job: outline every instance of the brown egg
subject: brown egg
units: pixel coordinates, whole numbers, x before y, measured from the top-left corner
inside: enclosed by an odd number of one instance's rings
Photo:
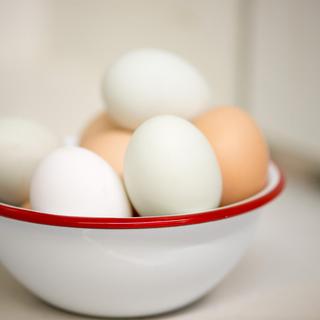
[[[109,163],[120,176],[124,175],[123,174],[123,166],[124,158],[127,147],[132,135],[133,134],[129,131],[118,129],[111,129],[94,135],[86,139],[81,144],[81,146],[90,150],[94,152],[99,155]]]
[[[204,134],[207,138],[215,151],[222,173],[223,182],[222,205],[227,205],[247,198],[262,190],[267,181],[267,177],[269,158],[269,153],[267,144],[261,132],[252,118],[244,111],[236,107],[230,107],[227,106],[214,108],[194,119],[193,122]]]
[[[102,132],[105,132],[111,129],[117,128],[117,126],[110,118],[105,111],[100,113],[93,119],[92,119],[85,129],[83,131],[80,140],[80,144],[81,144],[85,143],[87,139],[90,139],[96,135]]]
[[[31,209],[31,204],[29,200],[25,201],[21,206],[23,208],[27,209]]]

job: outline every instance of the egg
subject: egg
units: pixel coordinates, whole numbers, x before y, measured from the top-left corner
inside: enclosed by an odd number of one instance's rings
[[[94,152],[100,156],[110,164],[117,173],[121,176],[123,175],[124,158],[127,147],[132,135],[131,132],[119,129],[112,129],[107,131],[99,133],[91,137],[86,139],[81,145],[81,146],[90,150]]]
[[[155,116],[144,122],[134,133],[129,143],[125,157],[124,172],[125,185],[130,199],[138,213],[143,216],[164,215],[198,212],[213,209],[219,205],[222,187],[220,170],[214,153],[208,141],[198,129],[188,121],[172,115]]]
[[[215,152],[219,162],[223,179],[222,205],[227,205],[247,198],[262,190],[267,181],[267,177],[269,158],[269,153],[267,144],[260,130],[254,120],[244,111],[237,107],[221,106],[213,109],[195,118],[193,122],[204,134],[207,138]]]
[[[127,217],[131,216],[131,208],[126,195],[124,188],[120,179],[111,166],[100,157],[94,153],[84,148],[72,146],[67,146],[56,150],[47,156],[40,164],[32,178],[30,192],[30,199],[33,210],[55,214],[59,214],[71,216],[102,217]]]
[[[27,209],[31,209],[31,205],[30,200],[28,200],[24,202],[21,206],[22,208]]]
[[[0,201],[14,205],[19,205],[28,198],[30,181],[34,170],[38,164],[45,156],[59,145],[59,138],[46,127],[38,123],[28,119],[13,117],[4,117],[0,119],[0,150],[1,154],[0,161]]]
[[[163,50],[147,48],[138,50],[130,51],[122,56],[108,69],[103,81],[103,95],[108,108],[109,115],[121,126],[125,128],[134,129],[144,121],[156,115],[172,114],[178,116],[189,119],[208,109],[212,103],[211,90],[206,81],[195,67],[176,54]]]
[[[105,132],[109,131],[108,130],[116,128],[117,126],[110,118],[106,112],[104,111],[95,116],[84,129],[80,137],[80,144],[84,144],[88,140],[90,140],[98,134]]]

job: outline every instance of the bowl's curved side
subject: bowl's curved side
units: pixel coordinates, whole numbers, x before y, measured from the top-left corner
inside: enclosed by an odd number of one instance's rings
[[[67,228],[28,223],[10,219],[0,218],[0,249],[1,261],[20,282],[35,294],[51,304],[74,312],[97,316],[113,316],[122,317],[145,316],[164,312],[178,308],[191,302],[200,297],[215,286],[235,265],[247,247],[257,218],[257,211],[228,219],[174,228],[135,229],[113,230]]]

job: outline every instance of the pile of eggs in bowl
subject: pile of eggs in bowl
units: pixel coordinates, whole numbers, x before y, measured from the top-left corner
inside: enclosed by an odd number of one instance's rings
[[[269,160],[268,146],[254,120],[242,109],[230,106],[215,106],[212,99],[211,89],[197,69],[177,55],[158,49],[142,49],[129,52],[115,61],[107,71],[103,81],[103,94],[107,109],[90,122],[82,133],[77,146],[63,146],[56,135],[40,124],[25,119],[5,117],[0,119],[0,201],[13,205],[27,207],[40,212],[73,216],[96,217],[131,217],[134,209],[139,216],[154,216],[202,212],[243,200],[261,191],[266,186]]]

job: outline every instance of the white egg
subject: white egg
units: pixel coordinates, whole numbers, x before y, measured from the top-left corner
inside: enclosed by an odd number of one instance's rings
[[[189,119],[205,111],[212,105],[211,96],[211,91],[205,80],[196,68],[177,55],[163,50],[153,49],[140,49],[128,53],[119,58],[110,68],[106,73],[103,84],[103,93],[108,109],[108,114],[120,125],[130,129],[134,129],[144,121],[156,115],[171,114]]]
[[[124,175],[125,183],[129,197],[139,214],[145,216],[190,213],[213,209],[219,205],[222,189],[221,174],[216,157],[209,143],[202,133],[188,121],[175,116],[166,115],[152,118],[143,123],[135,132],[130,142],[125,156]]]
[[[49,155],[41,162],[32,179],[30,195],[31,205],[34,210],[43,212],[73,216],[102,217],[127,217],[131,215],[131,208],[121,181],[110,165],[104,160],[94,153],[86,149],[73,146],[67,146],[58,149]]]
[[[1,154],[0,161],[0,201],[15,205],[19,205],[28,199],[30,180],[34,170],[38,164],[45,156],[59,145],[59,138],[44,126],[33,121],[27,119],[12,117],[5,117],[0,119],[0,150]]]

